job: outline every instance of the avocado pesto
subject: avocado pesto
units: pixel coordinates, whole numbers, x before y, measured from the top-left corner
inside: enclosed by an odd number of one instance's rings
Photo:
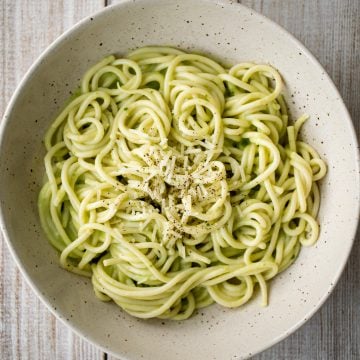
[[[86,72],[81,83],[81,89],[50,126],[45,137],[46,154],[45,165],[47,180],[39,195],[38,207],[42,226],[51,244],[60,252],[60,265],[69,271],[91,277],[96,295],[103,301],[112,300],[128,313],[141,318],[167,318],[179,320],[189,318],[196,309],[216,303],[226,307],[239,307],[252,298],[255,288],[259,287],[263,306],[268,302],[268,281],[289,266],[296,259],[301,247],[314,244],[318,238],[319,226],[316,220],[320,201],[318,182],[326,173],[325,163],[310,145],[298,139],[300,128],[308,117],[304,115],[289,125],[286,105],[282,96],[283,82],[278,72],[272,66],[249,63],[241,63],[227,69],[207,57],[167,47],[145,47],[134,51],[123,58],[108,56]]]

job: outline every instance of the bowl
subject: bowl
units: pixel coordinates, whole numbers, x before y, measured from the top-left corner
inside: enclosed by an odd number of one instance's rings
[[[321,66],[303,46],[284,30],[264,17],[245,7],[227,2],[203,0],[193,1],[142,0],[134,1],[128,0],[108,8],[82,21],[63,35],[46,50],[27,73],[11,99],[2,123],[0,145],[0,178],[1,226],[10,249],[25,277],[42,300],[55,314],[76,332],[112,354],[127,359],[230,359],[245,358],[265,349],[290,334],[312,316],[332,291],[346,263],[354,238],[359,212],[359,161],[356,139],[349,115],[338,92]],[[43,158],[45,151],[42,141],[46,130],[87,68],[109,53],[124,54],[134,48],[156,44],[171,45],[184,49],[208,54],[226,64],[248,61],[271,64],[280,70],[286,85],[286,96],[293,118],[305,112],[312,116],[302,130],[302,137],[317,149],[328,165],[328,173],[321,185],[321,205],[319,219],[321,226],[321,235],[315,246],[303,249],[294,265],[271,281],[269,307],[261,308],[259,296],[241,308],[225,309],[215,305],[201,311],[191,319],[181,322],[154,320],[143,321],[129,316],[113,304],[100,302],[95,296],[89,280],[67,272],[58,265],[58,254],[49,244],[40,226],[36,203],[44,175]]]

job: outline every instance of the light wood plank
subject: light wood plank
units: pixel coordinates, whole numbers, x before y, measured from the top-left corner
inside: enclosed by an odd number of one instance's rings
[[[103,359],[103,353],[92,345],[76,336],[64,325],[55,318],[38,299],[19,273],[3,241],[1,241],[0,260],[0,272],[1,276],[0,287],[1,305],[0,309],[1,333],[0,359]],[[19,81],[27,69],[43,50],[64,31],[83,17],[103,7],[103,1],[98,0],[94,1],[44,1],[12,1],[7,0],[1,2],[0,8],[1,36],[1,47],[4,51],[0,61],[2,95],[0,101],[0,116],[4,112],[6,104]]]

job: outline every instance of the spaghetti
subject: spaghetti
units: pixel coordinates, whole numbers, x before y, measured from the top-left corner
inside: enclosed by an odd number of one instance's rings
[[[283,86],[279,73],[271,66],[243,62],[227,70],[210,58],[165,47],[145,47],[134,51],[124,58],[107,57],[90,69],[83,77],[80,94],[69,103],[49,128],[45,137],[47,182],[40,191],[38,205],[42,226],[52,245],[61,252],[60,262],[63,267],[75,273],[91,277],[96,295],[102,300],[112,300],[130,314],[142,318],[187,319],[196,310],[215,302],[227,307],[238,307],[251,299],[255,288],[260,287],[263,305],[267,305],[267,282],[295,260],[302,246],[309,246],[315,243],[320,232],[316,219],[320,196],[317,182],[326,174],[326,165],[311,146],[298,139],[299,131],[307,116],[300,117],[293,125],[289,125],[286,105],[281,94]]]

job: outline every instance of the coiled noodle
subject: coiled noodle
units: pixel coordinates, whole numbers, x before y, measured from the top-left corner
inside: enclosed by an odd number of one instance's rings
[[[210,58],[165,47],[144,47],[120,59],[109,55],[84,74],[78,93],[53,122],[45,137],[46,154],[45,165],[47,180],[39,195],[39,213],[43,228],[52,245],[61,252],[60,264],[69,271],[91,277],[96,295],[102,300],[112,300],[128,313],[141,318],[187,319],[196,310],[215,302],[226,307],[239,307],[252,298],[256,288],[260,289],[263,306],[268,302],[267,281],[292,264],[302,247],[314,244],[319,236],[319,226],[316,220],[320,197],[317,182],[326,174],[326,166],[317,153],[310,145],[298,139],[299,131],[307,116],[302,116],[293,124],[288,123],[287,108],[282,95],[283,84],[278,71],[268,65],[240,63],[227,70]]]

